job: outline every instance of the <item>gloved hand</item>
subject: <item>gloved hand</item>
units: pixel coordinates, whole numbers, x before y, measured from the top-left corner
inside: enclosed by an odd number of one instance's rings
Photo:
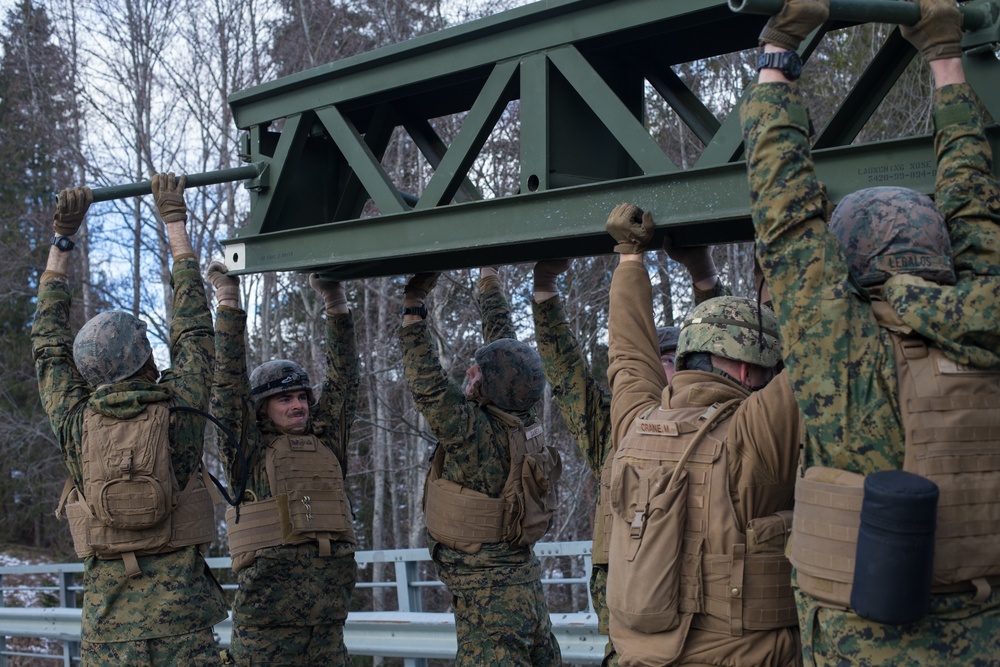
[[[232,305],[238,308],[239,300],[239,281],[237,277],[228,275],[228,268],[224,263],[218,260],[215,260],[210,263],[207,273],[207,278],[214,288],[216,302],[222,305]]]
[[[156,173],[151,180],[151,188],[160,217],[164,223],[182,222],[187,220],[187,210],[183,195],[186,179],[186,175],[181,175],[180,179],[175,179],[174,173]]]
[[[309,277],[309,284],[324,300],[325,308],[328,312],[334,310],[337,306],[347,306],[346,292],[341,282],[323,277],[318,273],[312,273]]]
[[[630,203],[624,203],[619,205],[611,212],[606,223],[606,231],[619,243],[614,247],[614,251],[623,254],[637,254],[642,252],[647,248],[653,237],[654,227],[651,214]]]
[[[912,26],[900,26],[901,35],[921,53],[927,62],[947,58],[960,57],[962,53],[961,45],[962,33],[962,17],[955,0],[919,0],[920,20]]]
[[[409,279],[404,289],[404,307],[418,307],[424,303],[424,300],[428,294],[434,287],[440,274],[437,272],[425,272],[416,274]]]
[[[491,285],[500,285],[499,270],[498,266],[484,266],[479,269],[479,277],[477,283],[479,291],[483,292],[488,289]]]
[[[673,246],[669,233],[664,239],[663,247],[668,256],[673,260],[685,266],[691,276],[692,282],[696,283],[718,275],[717,269],[708,246],[695,246],[687,248],[678,248]]]
[[[54,215],[53,228],[55,233],[65,236],[72,236],[78,231],[93,200],[92,190],[86,186],[63,190],[58,194],[56,211]]]
[[[827,21],[829,17],[829,0],[785,0],[785,4],[780,12],[771,17],[762,31],[759,40],[761,45],[768,43],[784,48],[790,51],[796,51],[804,38],[810,34],[813,30]]]
[[[535,292],[557,292],[557,287],[556,283],[557,277],[568,270],[570,265],[570,259],[555,259],[539,261],[535,264],[533,270],[533,287]]]

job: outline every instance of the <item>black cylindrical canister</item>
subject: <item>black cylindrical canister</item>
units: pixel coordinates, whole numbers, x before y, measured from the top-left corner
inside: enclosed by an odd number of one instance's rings
[[[890,624],[906,624],[920,620],[928,613],[933,572],[934,543],[937,505],[939,492],[937,485],[924,477],[901,470],[876,472],[865,479],[851,605],[858,615],[869,620]]]

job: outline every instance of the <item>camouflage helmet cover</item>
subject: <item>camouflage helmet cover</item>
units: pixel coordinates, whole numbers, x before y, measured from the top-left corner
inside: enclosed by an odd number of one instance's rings
[[[678,343],[680,331],[680,327],[674,326],[665,326],[656,329],[659,351],[660,355],[676,350]]]
[[[74,361],[79,371],[92,387],[119,382],[131,376],[141,369],[151,355],[151,346],[146,334],[146,323],[127,312],[123,311],[108,311],[95,316],[83,325],[74,340],[73,351]]]
[[[308,374],[300,365],[293,361],[281,359],[266,362],[254,368],[250,375],[251,396],[255,410],[259,410],[265,399],[275,395],[294,390],[305,390],[310,404],[314,403],[314,397]]]
[[[503,410],[517,412],[528,411],[541,397],[544,389],[545,381],[541,359],[537,351],[530,346],[514,339],[503,338],[480,348],[473,355],[482,375],[481,391],[483,395]]]
[[[913,274],[940,284],[954,284],[956,279],[951,258],[951,245],[948,231],[942,216],[928,196],[906,188],[894,187],[873,187],[857,191],[845,197],[836,207],[830,221],[830,229],[845,248],[850,271],[862,286],[882,285],[891,275],[899,273]]]
[[[698,352],[713,354],[728,359],[745,362],[767,368],[774,368],[781,361],[781,350],[776,317],[772,310],[766,306],[757,304],[752,298],[724,296],[710,299],[698,305],[684,322],[681,328],[676,353],[675,367],[679,370],[685,369],[685,355]]]

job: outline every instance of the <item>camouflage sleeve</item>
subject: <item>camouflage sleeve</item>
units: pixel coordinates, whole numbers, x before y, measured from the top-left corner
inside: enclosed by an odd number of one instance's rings
[[[441,366],[432,340],[428,323],[424,321],[400,327],[399,335],[403,356],[404,371],[415,402],[427,422],[430,429],[449,457],[447,465],[461,472],[462,479],[450,478],[459,483],[478,477],[496,464],[506,450],[506,442],[501,450],[492,440],[486,413],[474,402],[466,399],[460,387],[448,378]]]
[[[76,368],[72,352],[73,339],[69,327],[70,292],[65,278],[43,273],[40,283],[35,315],[31,331],[32,350],[42,404],[49,418],[50,425],[58,440],[67,465],[75,480],[82,477],[79,446],[69,434],[69,415],[81,409],[91,394],[91,389]]]
[[[985,136],[981,103],[969,84],[943,86],[934,93],[935,147],[938,163],[935,202],[948,223],[956,272],[960,277],[1000,275],[1000,188],[993,170],[991,147]]]
[[[197,260],[191,257],[175,261],[172,278],[173,298],[173,316],[170,323],[170,346],[171,368],[162,374],[160,383],[169,386],[188,406],[207,410],[215,351],[214,333],[211,316]]]
[[[493,275],[480,279],[479,286],[479,302],[482,320],[484,344],[489,344],[497,340],[505,338],[516,338],[516,331],[512,323],[510,312],[510,307],[504,295],[499,279]]]
[[[713,287],[702,290],[693,285],[692,286],[694,297],[694,304],[696,306],[703,302],[716,297],[725,296],[732,296],[732,291],[722,280],[720,276]]]
[[[642,262],[621,262],[613,274],[609,304],[609,366],[608,375],[612,393],[611,410],[613,449],[617,449],[636,417],[648,408],[660,405],[662,390],[667,386],[666,377],[659,356],[658,340],[653,320],[652,289],[646,268]]]
[[[213,385],[211,391],[211,412],[235,438],[247,458],[251,455],[251,447],[256,445],[256,420],[252,408],[246,362],[245,336],[247,315],[243,310],[220,306],[217,311],[216,333],[216,359]],[[219,434],[219,448],[229,488],[233,488],[237,480],[243,474],[240,457],[234,443],[223,434]]]
[[[193,257],[184,257],[174,261],[172,280],[173,296],[173,314],[170,324],[170,347],[171,367],[161,374],[159,384],[171,388],[181,405],[208,411],[215,349],[212,321],[197,260]],[[202,459],[206,419],[190,413],[173,413],[171,417],[171,455],[178,483],[183,487]]]
[[[569,430],[589,467],[596,477],[600,476],[604,461],[610,449],[610,395],[593,376],[582,350],[571,328],[560,297],[556,296],[539,303],[532,300],[536,338],[546,377]]]
[[[353,315],[347,314],[327,314],[326,372],[316,416],[325,425],[323,439],[339,458],[343,473],[347,475],[347,447],[351,428],[357,411],[360,374]]]
[[[796,87],[785,83],[754,84],[741,110],[758,257],[777,310],[789,380],[808,429],[805,465],[824,465],[863,473],[901,467],[901,442],[894,361],[862,291],[850,277],[843,248],[825,225],[826,200],[812,163],[808,138],[809,119]]]

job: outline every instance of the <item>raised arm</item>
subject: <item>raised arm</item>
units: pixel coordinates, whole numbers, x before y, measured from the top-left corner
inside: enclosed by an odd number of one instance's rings
[[[480,271],[480,277],[478,282],[479,292],[479,302],[481,314],[484,344],[488,344],[503,338],[516,338],[516,332],[511,320],[510,306],[504,295],[499,278],[498,270],[494,267],[483,267]]]

